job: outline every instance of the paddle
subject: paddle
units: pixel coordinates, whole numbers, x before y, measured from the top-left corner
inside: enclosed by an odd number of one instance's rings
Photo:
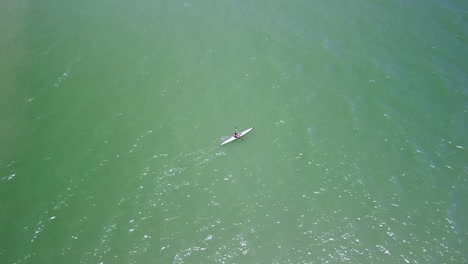
[[[244,140],[240,137],[236,138],[239,139],[241,139],[242,142]],[[236,126],[235,128],[236,132],[236,134],[238,130]]]

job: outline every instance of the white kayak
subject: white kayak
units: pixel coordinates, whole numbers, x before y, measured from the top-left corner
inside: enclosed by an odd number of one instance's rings
[[[223,142],[222,141],[221,145],[224,145],[233,141],[242,137],[254,129],[254,127],[252,127],[246,130],[241,132],[237,138],[233,136],[232,136]]]

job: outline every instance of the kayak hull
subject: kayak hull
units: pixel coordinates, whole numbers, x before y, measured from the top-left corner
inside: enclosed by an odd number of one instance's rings
[[[253,130],[255,128],[253,127],[250,128],[241,132],[239,137],[235,138],[236,137],[232,136],[223,142],[222,141],[221,145],[224,145],[242,137]]]

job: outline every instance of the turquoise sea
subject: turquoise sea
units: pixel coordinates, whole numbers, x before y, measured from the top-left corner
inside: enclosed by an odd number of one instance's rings
[[[468,2],[461,0],[393,1],[243,0],[140,0],[136,1],[110,0],[60,1],[2,0],[0,4],[0,263],[92,263],[100,264],[129,263],[242,263],[468,263]],[[256,128],[242,139],[220,147],[220,143],[235,132],[235,128]]]

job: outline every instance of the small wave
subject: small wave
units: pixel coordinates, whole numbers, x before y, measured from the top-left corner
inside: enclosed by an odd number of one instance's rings
[[[68,79],[70,73],[69,71],[65,71],[61,76],[59,76],[53,86],[55,87],[59,87],[66,79]]]
[[[177,263],[182,264],[184,259],[185,258],[195,253],[195,252],[207,250],[206,249],[205,247],[194,246],[187,249],[182,250],[177,253],[174,259],[174,263]]]
[[[13,173],[13,174],[6,176],[2,177],[2,180],[10,181],[12,179],[16,176],[16,173]]]

